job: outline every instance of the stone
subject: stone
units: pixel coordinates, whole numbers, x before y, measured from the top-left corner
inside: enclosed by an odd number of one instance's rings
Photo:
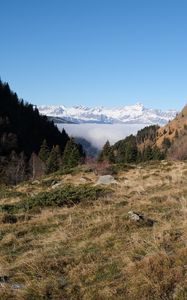
[[[145,215],[136,212],[130,211],[128,213],[130,220],[131,220],[140,225],[142,225],[152,227],[156,221],[153,220],[144,216]]]
[[[83,177],[81,177],[79,181],[82,183],[86,183],[88,181]]]
[[[39,180],[35,180],[30,183],[33,185],[39,185],[40,183],[40,181]]]
[[[25,287],[25,285],[21,283],[15,283],[10,286],[14,289],[24,289]]]
[[[55,189],[61,186],[63,183],[61,180],[60,182],[58,182],[54,184],[53,184],[51,188],[54,189]]]
[[[92,181],[88,178],[83,176],[80,178],[80,182],[82,183],[86,183]]]
[[[102,177],[101,175],[97,181],[96,185],[102,185],[102,184],[104,185],[117,184],[117,182],[113,176],[111,175],[103,175]]]

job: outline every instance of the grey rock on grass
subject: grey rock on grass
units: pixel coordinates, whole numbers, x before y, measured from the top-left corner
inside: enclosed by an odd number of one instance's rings
[[[100,176],[99,179],[98,179],[96,184],[98,185],[102,185],[102,184],[104,185],[117,184],[117,182],[113,176],[111,175],[102,175],[104,176]]]

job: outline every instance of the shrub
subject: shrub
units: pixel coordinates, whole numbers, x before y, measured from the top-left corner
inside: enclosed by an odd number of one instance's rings
[[[2,223],[8,223],[13,224],[17,222],[17,217],[15,215],[7,213],[5,213],[2,218]]]
[[[41,207],[39,208],[48,207],[52,207],[57,206],[59,207],[66,206],[70,207],[84,201],[91,201],[96,200],[101,197],[107,194],[111,190],[101,187],[97,186],[97,187],[92,186],[88,185],[72,186],[74,185],[67,185],[60,189],[55,191],[47,192],[42,192],[35,196],[27,198],[14,205],[4,205],[0,206],[2,211],[12,212],[16,212],[20,210],[26,211],[34,208]]]

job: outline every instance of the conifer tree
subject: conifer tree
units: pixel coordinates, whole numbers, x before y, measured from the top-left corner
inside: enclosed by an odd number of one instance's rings
[[[112,155],[110,143],[107,139],[107,141],[104,145],[102,150],[98,158],[98,161],[110,161],[111,158],[112,160]]]
[[[149,146],[147,146],[144,150],[143,157],[145,161],[148,161],[153,159],[153,152],[151,147]]]
[[[79,147],[74,141],[72,137],[67,143],[64,151],[62,160],[63,164],[63,168],[64,167],[72,168],[75,167],[80,163],[82,155],[81,155]]]
[[[57,144],[57,146],[53,146],[52,150],[51,151],[48,159],[46,163],[46,172],[47,174],[55,172],[58,170],[59,170],[61,163],[61,157],[60,148]]]
[[[137,146],[135,141],[129,141],[126,146],[125,161],[128,163],[133,163],[137,161],[138,151]]]
[[[64,142],[66,144],[69,140],[70,139],[64,128],[63,129],[61,134]]]
[[[50,152],[49,148],[47,144],[47,141],[44,139],[42,144],[40,148],[39,154],[38,154],[41,160],[46,163],[49,157]]]
[[[165,153],[160,150],[156,145],[152,150],[153,160],[161,160],[165,158]]]

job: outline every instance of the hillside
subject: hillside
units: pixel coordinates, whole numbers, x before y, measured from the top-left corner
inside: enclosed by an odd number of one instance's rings
[[[155,147],[159,149],[164,153],[166,153],[166,156],[171,159],[177,159],[182,160],[187,159],[187,106],[185,106],[180,113],[178,113],[176,117],[172,120],[169,121],[166,125],[161,127],[155,128],[156,130],[152,138],[150,138],[151,128],[152,127],[148,127],[147,130],[149,133],[142,142],[138,145],[141,150],[147,146],[149,146],[155,149]],[[140,133],[145,131],[145,129],[143,129],[143,130],[138,133]]]
[[[0,183],[14,184],[30,178],[39,176],[47,172],[55,171],[61,167],[63,153],[67,152],[68,148],[73,151],[72,155],[68,152],[69,157],[76,156],[77,164],[81,160],[84,155],[81,145],[78,145],[72,141],[63,129],[61,133],[53,122],[48,120],[47,116],[42,116],[36,107],[18,98],[17,94],[11,91],[9,85],[0,81]],[[39,153],[42,146],[44,147],[42,151],[47,153]]]
[[[100,161],[108,161],[112,163],[138,163],[143,161],[160,160],[165,158],[176,159],[182,160],[187,159],[187,106],[185,106],[181,112],[172,120],[167,123],[166,125],[161,127],[157,125],[153,125],[147,126],[142,129],[138,131],[136,135],[131,135],[115,143],[114,145],[110,146],[109,142],[106,143],[103,148],[99,157]]]
[[[172,120],[169,123],[162,127],[158,130],[158,136],[156,142],[157,145],[160,146],[163,144],[164,139],[169,139],[171,142],[175,140],[175,138],[183,134],[187,127],[187,106],[185,106],[181,112]]]
[[[13,150],[20,152],[24,151],[26,154],[31,155],[32,152],[38,152],[42,143],[45,138],[50,148],[54,145],[59,145],[62,151],[65,147],[66,143],[68,139],[67,135],[60,133],[56,126],[54,126],[53,122],[48,121],[47,116],[41,116],[37,108],[31,104],[25,102],[19,99],[15,93],[11,91],[8,84],[0,82],[0,132],[1,136],[0,153],[3,154],[9,154]]]
[[[84,300],[94,299],[107,300],[119,299],[134,300],[152,300],[187,299],[186,283],[187,279],[187,233],[186,226],[187,162],[169,162],[163,161],[149,164],[141,164],[137,167],[133,165],[124,166],[115,176],[115,183],[105,186],[94,186],[100,176],[84,167],[77,169],[70,175],[49,176],[37,181],[31,181],[12,188],[1,187],[0,200],[0,220],[1,224],[0,247],[0,300],[15,300],[63,299]]]

